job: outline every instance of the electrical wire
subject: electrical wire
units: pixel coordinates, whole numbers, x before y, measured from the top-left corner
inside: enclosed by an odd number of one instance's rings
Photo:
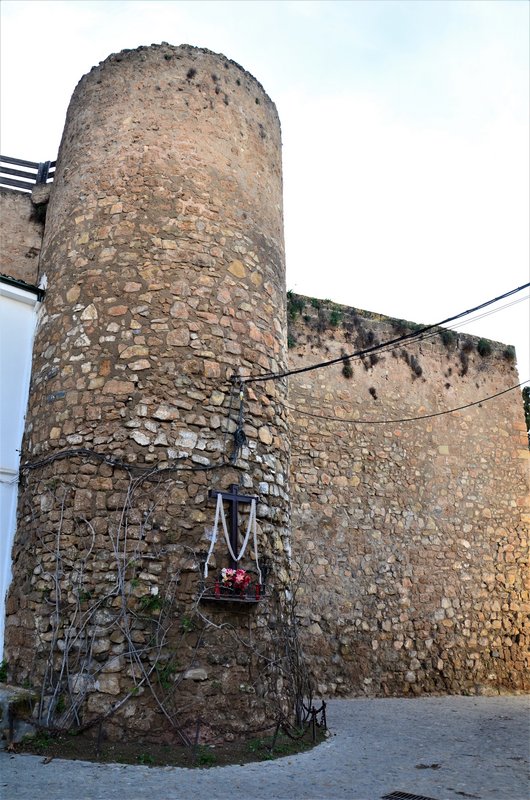
[[[255,376],[249,376],[245,378],[237,378],[243,383],[249,383],[280,379],[291,375],[304,373],[324,368],[348,359],[357,358],[402,342],[419,338],[421,335],[480,310],[517,293],[529,287],[530,283],[526,283],[505,293],[460,313],[447,318],[437,323],[422,327],[417,330],[376,345],[366,348],[351,354],[345,354],[338,357],[311,365],[295,369]]]
[[[20,466],[19,473],[39,468],[64,459],[79,457],[95,460],[140,476],[142,480],[157,477],[163,474],[183,472],[205,472],[234,466],[241,451],[247,440],[244,431],[244,393],[243,386],[239,385],[239,405],[238,420],[234,434],[234,450],[229,460],[225,459],[217,464],[184,466],[178,464],[166,466],[161,468],[157,465],[150,467],[145,467],[118,459],[109,454],[101,453],[90,448],[73,448],[57,452],[36,461],[26,462]],[[226,441],[230,426],[233,402],[233,392],[231,392],[230,401],[223,445],[223,450],[226,451]],[[10,482],[15,483],[20,479],[18,475]]]
[[[68,458],[83,457],[96,460],[140,475],[147,479],[166,473],[185,472],[204,472],[233,466],[235,459],[246,439],[243,432],[243,384],[252,382],[279,378],[311,371],[345,361],[358,358],[375,351],[390,350],[402,343],[414,339],[422,340],[438,334],[440,330],[434,330],[444,324],[454,321],[528,288],[529,282],[504,294],[436,324],[427,326],[407,334],[349,355],[345,355],[309,366],[278,373],[270,373],[261,376],[244,378],[238,377],[240,406],[238,423],[234,437],[234,452],[230,460],[223,460],[217,464],[184,466],[183,465],[144,467],[117,459],[108,454],[100,453],[89,448],[74,448],[58,452],[41,459],[21,465],[20,472],[32,470]],[[466,405],[444,411],[415,417],[390,420],[357,420],[316,414],[285,404],[288,409],[297,413],[319,419],[356,424],[387,424],[414,421],[443,415],[478,405],[522,386],[529,381],[525,381],[496,394]],[[231,394],[227,425],[224,444],[226,449],[226,436],[231,418],[233,394]],[[17,475],[10,481],[2,481],[2,483],[15,483],[18,479]],[[497,309],[469,321],[473,321],[501,309]],[[502,307],[508,307],[522,301],[517,300]]]
[[[450,325],[443,328],[434,330],[429,332],[424,335],[418,335],[418,338],[414,340],[414,343],[420,343],[440,335],[445,331],[455,331],[475,322],[530,299],[530,296],[523,297],[501,306],[499,308],[490,310],[462,322],[457,325]],[[380,348],[377,352],[385,353],[389,353],[397,349],[402,345],[399,340],[398,343],[388,346],[384,343],[375,346]],[[362,359],[363,355],[353,356],[341,355],[341,361],[354,361]]]
[[[157,466],[151,467],[143,467],[128,463],[104,453],[100,453],[89,448],[74,448],[53,453],[44,458],[31,462],[25,462],[20,468],[21,473],[39,468],[61,460],[78,457],[93,459],[130,472],[139,474],[147,480],[167,473],[184,472],[204,472],[233,466],[233,461],[225,460],[217,464],[185,466],[175,465],[161,468]],[[349,424],[392,424],[416,421],[441,416],[470,408],[496,398],[530,383],[530,378],[516,385],[471,403],[443,411],[413,417],[385,420],[368,420],[345,418],[335,416],[316,414],[297,407],[285,405],[291,411],[306,416],[322,420],[339,422]],[[17,482],[16,476],[11,483]]]
[[[466,320],[456,326],[447,326],[447,329],[453,330],[457,328],[461,328],[478,321],[523,302],[530,300],[530,295],[517,299],[498,307],[499,308],[492,309],[476,316]],[[432,333],[431,336],[437,335],[436,333]]]
[[[287,405],[288,409],[293,412],[318,419],[329,421],[335,421],[350,424],[390,424],[410,422],[441,416],[470,408],[496,398],[521,387],[530,382],[530,378],[525,381],[494,394],[473,402],[457,407],[443,411],[426,414],[413,417],[394,419],[372,420],[345,418],[318,414],[304,410],[299,407],[295,407]]]
[[[231,464],[235,464],[243,448],[247,443],[247,438],[244,429],[244,389],[243,384],[240,384],[239,391],[239,405],[238,420],[235,432],[234,433],[234,447],[232,455],[230,459]]]
[[[151,467],[143,467],[139,465],[128,463],[104,453],[100,453],[89,448],[74,448],[53,453],[44,458],[31,462],[26,462],[20,466],[20,473],[42,467],[60,460],[78,457],[96,460],[121,469],[147,477],[156,476],[167,473],[182,472],[203,472],[231,466],[230,462],[226,460],[213,465],[194,465],[190,466],[178,465],[168,466],[161,468],[157,466]]]

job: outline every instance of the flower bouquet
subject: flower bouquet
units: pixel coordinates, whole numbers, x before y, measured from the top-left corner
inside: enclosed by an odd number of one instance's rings
[[[251,577],[244,569],[239,569],[223,568],[221,571],[221,585],[238,591],[243,593],[251,581]]]
[[[251,587],[253,579],[252,575],[243,569],[223,568],[213,587],[213,596],[211,599],[220,599],[224,597],[226,600],[231,599],[239,601],[256,602],[261,599],[262,587],[260,583],[256,583]]]

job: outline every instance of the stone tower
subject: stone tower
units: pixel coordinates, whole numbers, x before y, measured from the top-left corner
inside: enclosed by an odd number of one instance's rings
[[[280,673],[267,672],[263,658],[270,645],[269,623],[282,619],[276,605],[286,584],[288,544],[287,436],[284,381],[260,381],[241,396],[234,377],[269,373],[285,367],[286,330],[280,127],[276,109],[258,82],[237,64],[207,50],[163,44],[112,55],[80,80],[69,107],[48,211],[39,271],[48,285],[35,345],[27,425],[22,453],[23,475],[6,632],[6,658],[18,681],[30,680],[40,692],[40,720],[62,726],[102,718],[111,732],[173,730],[184,740],[197,719],[214,735],[247,727],[249,718],[272,718],[285,704],[288,689]],[[216,508],[209,491],[226,491],[236,483],[243,494],[257,497],[258,551],[268,574],[258,602],[201,602],[202,568]],[[210,561],[210,582],[231,563],[221,534]],[[252,571],[251,544],[238,565]],[[242,510],[238,521],[244,534],[248,518]]]

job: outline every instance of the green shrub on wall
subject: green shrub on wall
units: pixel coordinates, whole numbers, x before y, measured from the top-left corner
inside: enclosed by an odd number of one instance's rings
[[[481,357],[486,357],[490,355],[492,351],[492,346],[490,341],[486,339],[482,338],[477,342],[477,351]]]

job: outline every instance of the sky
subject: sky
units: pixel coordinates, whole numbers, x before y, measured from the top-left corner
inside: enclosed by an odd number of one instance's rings
[[[529,31],[530,4],[524,0],[261,0],[214,1],[140,0],[3,0],[1,7],[1,148],[4,155],[36,161],[55,160],[69,100],[79,78],[114,51],[165,41],[175,45],[187,43],[223,53],[254,74],[277,105],[282,124],[287,285],[295,292],[426,324],[434,323],[529,282],[530,152],[529,114],[530,80]],[[517,346],[520,380],[530,379],[528,289],[510,300],[521,301],[457,329]]]

